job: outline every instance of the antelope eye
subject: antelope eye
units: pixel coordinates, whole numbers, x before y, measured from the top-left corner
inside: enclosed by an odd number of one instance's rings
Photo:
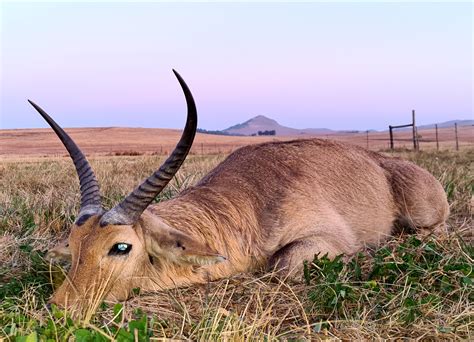
[[[108,254],[109,255],[126,255],[131,251],[132,247],[132,245],[131,244],[123,243],[116,243],[110,250]]]

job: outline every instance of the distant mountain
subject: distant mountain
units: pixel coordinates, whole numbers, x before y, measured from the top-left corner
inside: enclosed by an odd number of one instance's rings
[[[450,128],[454,127],[455,122],[459,126],[473,126],[474,124],[474,120],[452,120],[444,122],[440,123],[438,123],[437,122],[438,128]],[[427,124],[425,125],[421,125],[417,126],[418,131],[419,130],[429,129],[433,129],[435,128],[435,124]],[[409,127],[407,128],[403,128],[400,130],[413,130],[411,129],[413,128]]]
[[[438,123],[438,128],[444,128],[453,127],[456,122],[458,126],[470,126],[474,125],[474,120],[452,120],[441,123]],[[426,124],[428,125],[424,125],[418,126],[418,129],[430,129],[435,128],[435,124]]]
[[[228,134],[235,135],[249,135],[256,134],[260,131],[275,131],[277,136],[287,136],[306,135],[327,134],[335,132],[329,129],[321,128],[297,129],[284,126],[280,125],[278,122],[263,115],[258,115],[258,116],[239,124],[230,127],[222,131]]]
[[[234,135],[232,136],[236,136],[239,134],[234,134],[228,133],[224,131],[218,130],[208,130],[200,128],[197,128],[197,133],[207,134],[214,135],[220,135],[229,136]]]
[[[258,134],[259,131],[263,132],[266,131],[275,131],[277,136],[288,136],[311,135],[338,134],[356,133],[367,132],[365,131],[340,131],[323,128],[318,128],[296,129],[280,125],[276,120],[267,117],[263,115],[259,115],[242,123],[232,126],[217,133],[211,131],[207,131],[203,133],[230,135],[234,135],[249,136],[254,134]],[[445,128],[454,127],[455,122],[459,126],[470,126],[474,125],[474,120],[453,120],[439,123],[438,124],[438,128]],[[433,129],[436,124],[429,124],[425,125],[417,126],[418,130],[429,129]],[[410,130],[413,128],[404,128],[401,130]],[[369,132],[379,132],[375,130],[369,130]]]

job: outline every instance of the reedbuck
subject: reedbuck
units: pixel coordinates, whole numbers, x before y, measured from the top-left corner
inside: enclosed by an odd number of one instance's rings
[[[376,246],[388,238],[397,227],[431,231],[444,227],[449,211],[446,196],[440,183],[428,172],[407,161],[391,158],[355,146],[324,140],[312,139],[265,143],[243,147],[234,152],[193,187],[187,189],[171,200],[151,204],[180,168],[192,145],[197,125],[197,112],[191,92],[181,77],[175,72],[186,99],[188,112],[186,126],[177,146],[162,166],[112,209],[107,212],[102,208],[98,182],[85,156],[69,136],[37,104],[31,103],[58,135],[72,158],[80,181],[81,207],[66,243],[49,251],[49,258],[71,257],[71,267],[66,279],[53,295],[51,302],[63,306],[83,306],[92,301],[127,299],[134,288],[151,291],[196,284],[262,268],[278,271],[284,275],[298,275],[303,268],[303,260],[311,260],[317,254],[333,257],[342,253],[350,255],[367,245]]]

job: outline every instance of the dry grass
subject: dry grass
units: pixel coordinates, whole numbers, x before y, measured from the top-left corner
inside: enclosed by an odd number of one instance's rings
[[[87,155],[101,156],[128,155],[132,156],[147,154],[167,155],[174,147],[182,131],[171,129],[139,128],[129,128],[110,127],[106,128],[75,128],[66,130]],[[0,130],[0,158],[17,158],[21,159],[44,156],[66,156],[67,152],[51,129],[17,129],[15,130]],[[191,154],[207,155],[212,154],[227,154],[241,146],[276,140],[289,140],[297,138],[309,138],[309,135],[289,136],[228,136],[197,133]],[[387,130],[383,132],[370,132],[368,147],[366,133],[337,132],[314,136],[324,138],[347,142],[375,150],[389,148],[389,134]],[[440,150],[455,150],[455,140],[454,127],[439,129]],[[459,144],[461,150],[470,148],[474,143],[474,126],[460,126],[458,130]],[[424,129],[419,131],[420,147],[423,151],[436,149],[435,131],[431,129]],[[412,148],[411,130],[399,130],[394,133],[395,147],[400,148]]]
[[[58,283],[63,277],[60,269],[55,266],[52,273],[42,258],[43,252],[65,237],[79,206],[78,182],[71,162],[66,158],[53,158],[24,161],[5,160],[0,163],[0,279],[0,322],[9,328],[0,328],[0,336],[27,335],[34,331],[54,339],[65,339],[82,333],[81,326],[107,339],[116,339],[140,319],[147,319],[147,333],[159,338],[182,339],[206,341],[211,340],[242,341],[246,340],[307,339],[315,340],[330,338],[354,339],[416,338],[439,339],[474,338],[473,285],[461,286],[454,282],[447,293],[440,277],[444,275],[456,280],[472,279],[474,273],[449,269],[455,265],[473,264],[472,249],[467,248],[473,241],[473,171],[474,150],[468,149],[461,153],[449,152],[396,153],[430,170],[444,184],[451,206],[448,235],[424,240],[410,240],[405,236],[395,238],[378,251],[365,251],[365,258],[360,263],[361,278],[356,278],[356,269],[350,264],[316,261],[305,282],[293,283],[282,281],[269,274],[245,274],[205,285],[137,296],[126,302],[123,308],[100,305],[96,316],[89,315],[83,322],[68,322],[62,313],[46,310],[44,304],[51,292],[51,283]],[[101,184],[106,207],[111,207],[163,161],[160,156],[112,156],[92,158],[91,163]],[[159,198],[166,199],[194,183],[223,159],[223,155],[192,156]],[[425,268],[418,276],[416,288],[412,281],[413,272],[401,270],[389,285],[387,276],[368,276],[375,265],[403,264],[406,255],[400,252],[400,246],[411,252],[407,255],[416,261],[407,264],[408,269],[417,265],[431,252],[440,256],[436,269]],[[46,332],[49,319],[53,330]],[[424,298],[439,298],[425,303]],[[10,330],[13,321],[17,330]],[[407,320],[407,312],[414,315]],[[411,307],[412,300],[418,304]]]

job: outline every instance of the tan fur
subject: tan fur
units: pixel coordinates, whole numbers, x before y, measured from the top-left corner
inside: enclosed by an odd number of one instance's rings
[[[439,182],[428,172],[406,161],[389,158],[355,146],[317,139],[276,142],[244,147],[233,153],[192,188],[188,189],[175,198],[149,207],[134,226],[98,226],[98,217],[92,217],[81,227],[73,227],[69,240],[73,260],[69,278],[54,295],[51,301],[65,306],[67,296],[69,301],[83,301],[91,296],[89,290],[106,279],[110,280],[102,296],[111,299],[126,299],[134,287],[150,291],[205,282],[264,267],[277,269],[285,274],[296,274],[301,271],[304,260],[311,260],[318,252],[333,257],[341,253],[353,254],[366,245],[376,246],[388,238],[396,227],[403,225],[415,230],[431,230],[443,227],[449,212],[446,196]],[[134,245],[128,257],[113,257],[107,255],[112,245],[120,241]]]

